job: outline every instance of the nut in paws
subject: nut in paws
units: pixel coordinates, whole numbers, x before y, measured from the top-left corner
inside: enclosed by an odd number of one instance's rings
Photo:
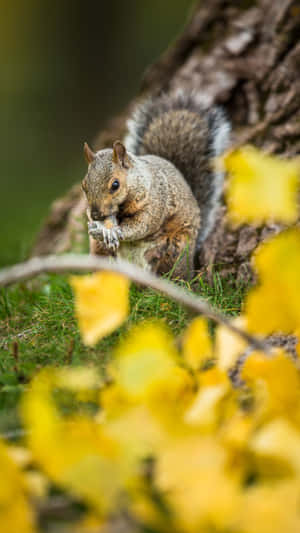
[[[114,251],[118,248],[120,244],[120,240],[122,237],[122,233],[120,228],[116,227],[109,229],[105,227],[105,225],[98,221],[88,222],[88,227],[89,235],[93,237],[94,239],[99,240],[104,243],[107,249],[110,249]]]

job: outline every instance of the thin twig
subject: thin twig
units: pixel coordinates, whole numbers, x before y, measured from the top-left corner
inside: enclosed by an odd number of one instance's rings
[[[74,338],[72,338],[68,347],[65,360],[66,364],[70,365],[72,363],[72,359],[74,350],[75,343]]]
[[[15,362],[14,367],[14,371],[15,371],[17,375],[19,371],[19,345],[17,341],[14,341],[13,343],[12,350],[12,354],[14,358]]]
[[[10,340],[20,339],[27,336],[28,335],[35,329],[33,328],[29,328],[19,333],[12,336]],[[9,345],[10,341],[8,340],[2,340],[4,341],[0,341],[0,348],[6,349]]]
[[[153,289],[166,295],[184,306],[197,313],[202,314],[220,324],[224,325],[233,332],[239,336],[256,349],[261,350],[266,350],[266,345],[262,340],[238,328],[224,315],[214,308],[206,301],[202,298],[190,293],[170,282],[156,276],[131,263],[121,260],[113,260],[109,258],[89,255],[75,254],[68,254],[59,256],[53,255],[33,258],[26,262],[0,270],[0,286],[5,286],[32,278],[42,273],[61,273],[71,271],[85,272],[107,270],[125,275],[127,277],[134,282]]]

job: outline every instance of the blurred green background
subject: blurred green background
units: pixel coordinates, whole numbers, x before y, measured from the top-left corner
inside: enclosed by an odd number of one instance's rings
[[[120,111],[138,90],[142,74],[147,66],[156,59],[181,30],[192,6],[194,0],[112,0],[108,2],[76,2],[61,0],[7,0],[1,3],[0,36],[1,79],[0,89],[1,123],[0,259],[0,266],[24,259],[47,212],[50,202],[83,177],[85,166],[82,154],[83,140],[91,141],[104,124],[106,119]]]

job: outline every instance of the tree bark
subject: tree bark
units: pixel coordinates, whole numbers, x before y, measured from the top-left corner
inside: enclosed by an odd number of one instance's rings
[[[191,89],[201,94],[205,105],[218,104],[224,107],[232,123],[235,140],[240,144],[249,142],[271,153],[278,153],[287,157],[300,153],[300,0],[241,0],[237,2],[226,0],[211,0],[197,3],[193,13],[182,34],[157,62],[149,67],[145,74],[139,95],[120,116],[113,119],[98,137],[95,143],[97,149],[108,147],[125,133],[127,118],[138,98],[163,90],[171,91],[181,88]],[[220,265],[223,273],[232,273],[239,278],[249,276],[249,262],[252,251],[268,234],[279,230],[277,226],[259,228],[244,226],[234,230],[228,227],[226,220],[226,206],[220,209],[216,226],[205,243],[199,258],[201,267],[214,263]],[[37,239],[33,254],[58,253],[76,248],[76,242],[80,246],[85,236],[82,223],[85,206],[80,186],[76,185],[65,197],[55,202],[51,207],[49,216]]]

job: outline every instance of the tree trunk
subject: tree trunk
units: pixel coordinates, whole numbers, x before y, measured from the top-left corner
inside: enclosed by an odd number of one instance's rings
[[[300,0],[242,0],[235,2],[224,0],[211,0],[196,4],[192,17],[175,43],[162,56],[157,62],[149,67],[144,77],[139,97],[162,90],[174,90],[180,88],[192,89],[202,94],[203,101],[208,104],[220,104],[225,108],[233,126],[234,137],[239,144],[249,142],[270,152],[280,153],[286,157],[300,153]],[[248,276],[250,255],[257,244],[271,232],[278,231],[277,227],[254,228],[246,226],[233,230],[226,224],[226,208],[222,206],[216,226],[207,240],[200,255],[200,265],[218,263],[225,274],[231,272],[240,277]],[[76,184],[67,195],[53,204],[48,218],[38,237],[33,254],[56,253],[73,249],[77,242],[80,246],[85,234],[82,223],[85,206],[80,187]],[[124,135],[126,119],[136,101],[133,101],[122,115],[112,120],[105,131],[100,134],[95,144],[97,149],[111,147],[113,142]]]

